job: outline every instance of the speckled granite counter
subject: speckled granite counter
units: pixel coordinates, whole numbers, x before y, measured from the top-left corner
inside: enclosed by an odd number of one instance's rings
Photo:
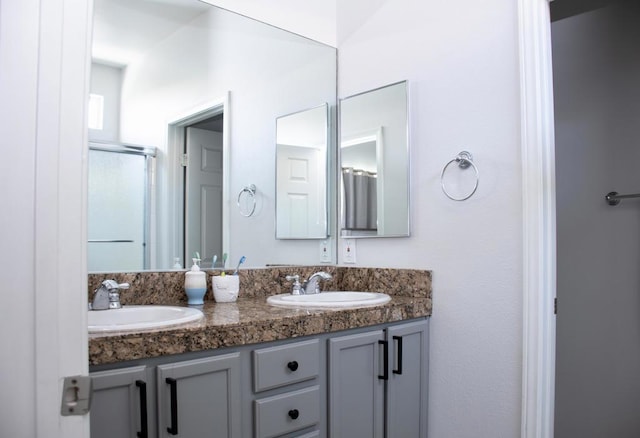
[[[313,309],[283,308],[271,306],[266,303],[266,296],[283,292],[281,278],[285,274],[278,269],[252,270],[241,272],[241,296],[236,303],[215,303],[210,298],[210,291],[203,307],[204,319],[199,322],[150,331],[126,333],[94,334],[89,336],[89,365],[99,365],[131,360],[285,339],[429,316],[432,308],[430,271],[356,268],[332,268],[334,280],[324,289],[374,291],[387,293],[393,297],[390,302],[380,306],[351,309]],[[90,290],[104,278],[113,278],[119,281],[131,281],[133,291],[154,279],[154,290],[158,290],[158,284],[163,286],[162,300],[147,290],[134,300],[132,295],[122,297],[123,304],[160,304],[185,305],[185,300],[180,290],[184,272],[121,274],[90,274]],[[308,267],[311,272],[316,268]]]

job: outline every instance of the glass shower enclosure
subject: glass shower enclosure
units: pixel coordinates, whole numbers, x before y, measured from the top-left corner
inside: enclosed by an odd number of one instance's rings
[[[151,184],[156,152],[155,148],[112,143],[89,142],[88,194],[88,272],[138,271],[150,268],[150,218]]]

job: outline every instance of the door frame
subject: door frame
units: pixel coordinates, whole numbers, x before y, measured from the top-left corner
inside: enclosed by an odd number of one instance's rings
[[[222,224],[222,238],[223,250],[231,258],[229,243],[230,223],[230,148],[229,93],[227,92],[224,96],[189,109],[180,114],[173,117],[167,122],[168,136],[167,142],[168,186],[167,190],[168,201],[165,207],[169,209],[165,217],[169,218],[165,231],[171,245],[167,250],[172,250],[173,254],[165,254],[166,260],[172,260],[175,254],[184,254],[184,184],[182,160],[186,135],[186,127],[220,114],[224,114],[222,139],[223,145],[223,186],[222,191],[223,201]],[[183,267],[187,268],[187,260],[183,260]]]
[[[523,221],[523,314],[521,438],[552,438],[554,434],[554,423],[556,323],[554,305],[556,294],[556,275],[555,164],[553,93],[551,43],[551,26],[548,0],[518,0],[521,118],[521,130]]]
[[[555,319],[553,315],[553,300],[555,296],[555,216],[553,114],[549,9],[548,0],[519,0],[519,45],[521,104],[521,134],[523,185],[523,318],[522,437],[553,437],[554,376],[555,364]],[[55,112],[64,116],[59,125],[66,136],[64,156],[56,168],[72,179],[86,172],[86,154],[68,145],[80,147],[86,144],[84,135],[73,137],[73,133],[83,131],[82,127],[70,129],[83,122],[86,77],[73,74],[88,71],[89,44],[78,44],[77,34],[90,35],[91,9],[89,1],[77,0],[64,9],[59,1],[51,5],[52,13],[44,15],[52,18],[44,24],[58,25],[63,14],[69,14],[64,31],[56,30],[62,42],[61,46],[77,55],[64,58],[79,60],[73,65],[66,64],[72,71],[64,80],[56,95],[64,97],[60,106],[66,110]],[[76,302],[85,302],[77,296],[86,284],[86,264],[82,261],[85,251],[79,243],[71,252],[74,257],[58,258],[66,262],[51,274],[56,278],[63,273],[70,273],[76,282],[71,288],[67,281],[60,291],[75,291],[67,294],[49,293],[49,297],[63,297],[73,311],[62,315],[52,312],[49,318],[39,318],[38,330],[47,325],[47,332],[51,332],[49,323],[60,326],[65,320],[64,329],[76,328],[86,321],[86,312],[77,311]],[[55,430],[65,430],[64,436],[79,436],[88,424],[84,422],[68,421],[61,422],[58,414],[42,414],[60,393],[55,383],[53,388],[49,385],[48,397],[40,398],[37,408],[39,429],[45,430],[50,426]],[[72,368],[78,367],[85,372],[86,334],[77,334],[73,335],[63,344],[74,352],[66,355],[62,351],[52,352],[50,346],[56,343],[37,341],[37,353],[52,353]],[[72,201],[79,214],[81,237],[77,234],[76,222],[65,221],[66,226],[62,232],[65,241],[79,242],[87,234],[81,208],[85,201]],[[70,176],[68,157],[74,160],[81,156],[85,162],[76,166]],[[39,367],[37,374],[40,382],[52,370]],[[225,119],[224,144],[229,147],[228,115]],[[228,98],[224,97],[224,110],[228,114]],[[59,237],[56,227],[48,227],[55,236]],[[67,178],[62,184],[71,188],[78,183],[67,185]],[[55,375],[48,382],[53,383],[58,379]],[[182,118],[175,118],[173,124],[179,123]],[[42,273],[36,278],[49,278]],[[57,77],[42,74],[42,78]],[[40,187],[46,185],[43,176]],[[77,199],[66,195],[64,199]],[[77,87],[78,81],[85,87]],[[175,226],[168,229],[176,232]],[[223,190],[228,191],[228,183]]]

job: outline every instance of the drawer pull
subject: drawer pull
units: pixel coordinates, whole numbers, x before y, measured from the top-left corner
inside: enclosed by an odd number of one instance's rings
[[[288,369],[293,372],[297,370],[299,366],[298,362],[296,361],[289,361],[287,365]]]
[[[384,380],[388,380],[389,378],[388,370],[389,358],[389,350],[388,341],[382,340],[378,340],[378,344],[383,346],[383,373],[382,375],[378,375],[378,379]]]
[[[393,372],[395,374],[402,375],[403,349],[403,337],[399,336],[393,336],[393,340],[397,341],[397,369],[394,369]]]
[[[170,385],[170,412],[171,426],[167,428],[167,432],[172,435],[178,435],[178,423],[177,400],[177,383],[176,379],[170,378],[166,378],[165,382]]]
[[[140,415],[141,431],[137,432],[137,437],[142,438],[148,438],[148,426],[147,397],[146,383],[142,380],[136,380],[135,385],[139,388],[140,406]]]
[[[288,415],[292,420],[296,420],[299,416],[299,411],[296,409],[291,409],[293,410],[289,410]]]

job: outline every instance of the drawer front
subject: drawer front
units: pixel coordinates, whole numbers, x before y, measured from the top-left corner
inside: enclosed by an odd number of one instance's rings
[[[280,346],[261,349],[253,351],[254,379],[254,391],[258,392],[314,378],[319,374],[320,341],[316,339]]]
[[[258,400],[255,401],[255,425],[257,438],[270,438],[318,424],[320,415],[320,400],[319,385]]]
[[[303,434],[303,435],[296,436],[296,438],[319,438],[320,436],[320,432],[317,430],[315,430],[315,431]]]

